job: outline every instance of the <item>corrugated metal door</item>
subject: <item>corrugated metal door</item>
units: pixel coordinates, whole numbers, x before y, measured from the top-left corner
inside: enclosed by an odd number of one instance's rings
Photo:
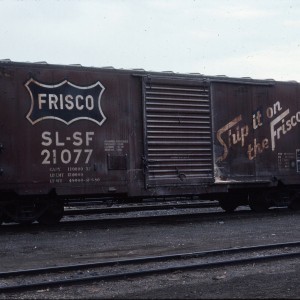
[[[214,178],[213,168],[212,147],[211,110],[209,87],[208,83],[199,81],[178,79],[170,79],[154,77],[146,77],[143,82],[144,104],[144,146],[145,154],[144,158],[146,187],[172,185],[195,185],[205,182],[211,182]]]

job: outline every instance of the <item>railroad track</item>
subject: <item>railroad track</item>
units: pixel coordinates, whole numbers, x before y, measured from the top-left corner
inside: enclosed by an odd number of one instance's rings
[[[165,202],[157,203],[148,203],[141,205],[142,204],[136,205],[126,205],[111,207],[88,207],[89,205],[93,206],[94,202],[89,202],[85,204],[86,208],[82,209],[74,208],[74,206],[81,206],[84,204],[73,203],[73,209],[72,207],[72,203],[65,207],[65,211],[64,215],[68,216],[73,215],[79,215],[102,214],[110,214],[114,213],[116,214],[121,213],[149,211],[167,210],[174,209],[205,208],[215,208],[219,206],[218,201],[208,202],[197,202],[193,201],[189,202],[180,202],[176,202],[164,203]],[[97,203],[94,205],[97,206]]]
[[[70,265],[53,267],[5,272],[0,273],[0,293],[16,293],[21,291],[64,286],[78,284],[84,284],[99,281],[120,280],[120,279],[162,274],[178,271],[187,271],[214,268],[255,263],[261,263],[276,260],[280,260],[296,258],[300,257],[300,241],[294,242],[247,247],[223,249],[209,251],[175,254],[160,256],[139,257],[127,259],[95,262],[94,263]]]
[[[86,216],[86,218],[91,217],[92,220],[101,220],[104,216],[107,221],[107,217],[115,220],[118,216],[123,215],[120,219],[129,218],[130,220],[130,213],[144,213],[148,212],[148,217],[154,217],[160,212],[167,211],[166,217],[169,215],[180,214],[184,213],[184,210],[192,209],[196,209],[200,210],[205,208],[218,209],[218,201],[183,201],[173,200],[175,201],[148,202],[141,204],[122,204],[113,207],[109,207],[102,202],[98,201],[74,202],[67,203],[65,206],[64,216],[62,220],[58,225],[58,226],[65,222],[74,222],[74,217]],[[2,225],[18,226],[20,225],[13,222],[3,223]],[[142,217],[146,217],[141,215],[135,215],[135,218]],[[84,219],[81,221],[85,221],[88,219]],[[163,218],[163,213],[160,214]],[[116,217],[112,217],[113,214]]]
[[[163,209],[161,205],[144,207],[144,205],[140,211],[140,206],[134,207],[133,209],[126,207],[106,209],[90,209],[77,212],[72,210],[66,214],[58,226],[77,223],[83,224],[93,222],[97,222],[98,225],[104,224],[106,226],[115,224],[136,223],[141,224],[152,223],[171,222],[175,223],[189,221],[209,221],[221,219],[234,219],[242,217],[253,218],[261,217],[274,214],[294,214],[297,212],[294,212],[285,207],[276,207],[264,212],[259,213],[251,211],[249,207],[241,206],[233,213],[228,213],[224,211],[214,203],[211,204],[199,205],[200,204],[184,205],[180,204],[179,206],[175,207],[170,206]]]
[[[121,224],[124,226],[129,224],[134,225],[160,223],[169,223],[194,222],[213,221],[246,218],[254,218],[268,216],[288,215],[298,213],[292,211],[287,208],[278,208],[270,209],[269,211],[260,213],[254,212],[247,208],[243,207],[233,213],[227,213],[217,207],[211,207],[206,210],[194,207],[189,210],[188,208],[161,210],[163,209],[151,210],[152,209],[142,211],[138,210],[127,210],[127,207],[123,210],[109,213],[104,209],[99,211],[95,209],[94,213],[86,212],[84,209],[82,214],[74,212],[71,212],[63,218],[59,224],[53,225],[42,225],[38,223],[34,223],[20,228],[20,224],[12,223],[5,223],[0,226],[0,233],[16,233],[27,232],[30,230],[48,230],[67,228],[76,226],[89,227],[97,226],[97,228],[104,227],[118,226]]]

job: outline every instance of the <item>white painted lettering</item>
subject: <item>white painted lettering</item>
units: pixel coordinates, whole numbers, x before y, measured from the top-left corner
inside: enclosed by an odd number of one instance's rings
[[[46,131],[42,133],[42,140],[43,140],[41,144],[44,146],[50,146],[52,144],[52,140],[50,136],[51,136],[51,132]]]
[[[42,109],[42,105],[46,103],[46,99],[43,99],[48,95],[46,94],[38,94],[38,105],[39,109]]]
[[[41,110],[47,108],[45,109],[54,110],[64,110],[62,109],[72,110],[76,108],[78,110],[82,110],[86,109],[89,110],[93,110],[95,106],[95,102],[93,96],[89,95],[85,96],[81,95],[76,95],[75,99],[73,96],[69,94],[65,95],[61,94],[57,95],[58,94],[38,94],[38,108]]]

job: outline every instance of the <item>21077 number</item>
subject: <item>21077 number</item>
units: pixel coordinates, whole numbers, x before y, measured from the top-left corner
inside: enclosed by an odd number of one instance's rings
[[[48,150],[50,149],[45,149],[41,151],[41,155],[43,159],[41,164],[55,164],[60,163],[67,164],[72,163],[76,164],[82,159],[84,159],[84,164],[88,164],[93,151],[92,149],[73,149],[72,151],[68,149],[56,150],[58,149]]]

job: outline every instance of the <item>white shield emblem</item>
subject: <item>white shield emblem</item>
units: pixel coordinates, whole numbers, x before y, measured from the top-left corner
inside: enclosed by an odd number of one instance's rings
[[[101,109],[101,97],[105,89],[103,85],[98,81],[90,86],[78,86],[66,80],[54,85],[44,84],[32,79],[30,79],[25,85],[31,97],[31,107],[26,117],[33,125],[43,120],[50,119],[55,119],[63,122],[68,125],[76,121],[84,119],[92,121],[101,126],[106,119],[106,118]]]

